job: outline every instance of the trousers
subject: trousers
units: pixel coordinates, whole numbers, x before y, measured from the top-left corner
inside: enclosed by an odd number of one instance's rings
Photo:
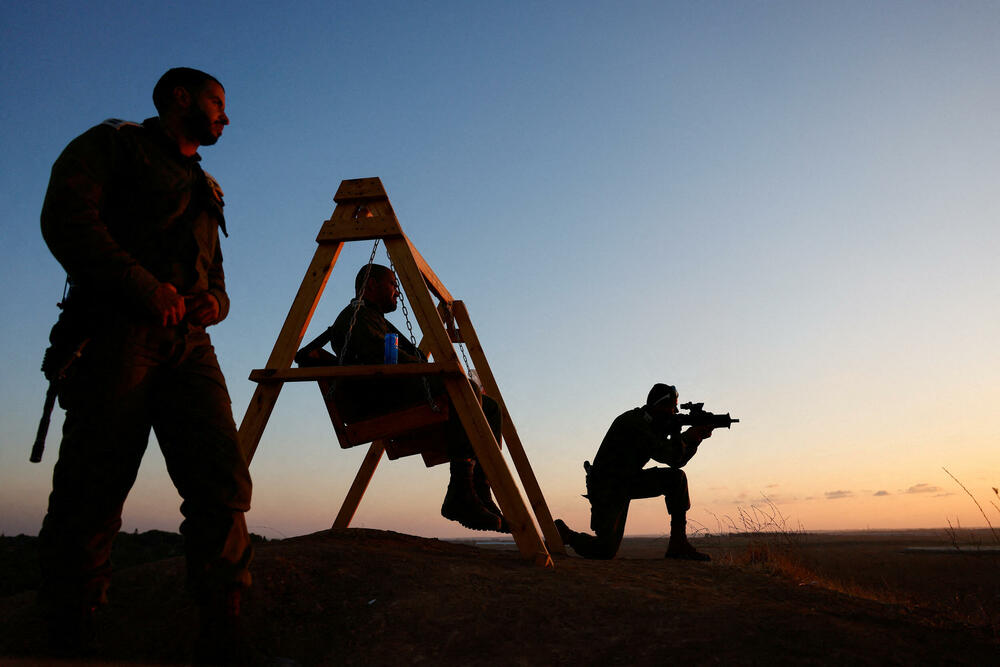
[[[641,470],[628,478],[612,480],[588,480],[588,497],[591,503],[591,528],[595,534],[577,533],[571,547],[584,558],[599,559],[611,559],[616,555],[622,541],[631,500],[663,496],[668,512],[674,521],[682,520],[690,508],[690,501],[686,474],[678,468],[655,467]]]
[[[60,392],[60,403],[67,411],[47,512],[39,535],[42,597],[51,601],[95,606],[105,601],[110,580],[112,543],[120,527],[124,502],[133,485],[152,430],[156,435],[170,477],[180,496],[189,587],[200,602],[219,589],[249,586],[252,551],[244,515],[250,506],[252,486],[247,463],[240,448],[226,384],[208,334],[198,326],[155,327],[119,318],[97,329]]]

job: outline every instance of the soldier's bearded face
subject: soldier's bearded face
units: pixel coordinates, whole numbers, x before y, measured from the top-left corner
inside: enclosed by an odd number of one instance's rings
[[[397,308],[397,301],[399,295],[394,278],[391,274],[387,274],[378,282],[376,299],[380,307],[384,313],[394,312]]]
[[[189,136],[203,146],[214,145],[222,135],[223,128],[230,123],[225,111],[225,93],[221,86],[213,81],[208,81],[194,98],[185,117],[185,126]]]

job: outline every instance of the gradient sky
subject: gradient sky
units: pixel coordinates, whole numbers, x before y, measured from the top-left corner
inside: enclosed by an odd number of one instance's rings
[[[254,389],[246,375],[266,361],[342,179],[380,176],[404,229],[456,297],[465,300],[552,511],[582,529],[588,522],[581,463],[591,458],[613,417],[641,403],[654,381],[672,382],[686,399],[743,420],[709,440],[687,468],[694,506],[688,518],[712,531],[739,525],[738,512],[770,500],[792,526],[812,530],[985,525],[973,502],[941,468],[946,467],[985,504],[1000,481],[1000,308],[1000,168],[1000,5],[992,2],[837,2],[0,2],[0,63],[2,344],[8,362],[0,378],[0,533],[36,533],[45,508],[62,418],[57,410],[43,464],[27,463],[46,385],[38,370],[65,276],[39,237],[38,216],[52,162],[69,140],[107,117],[141,120],[153,114],[151,87],[166,68],[183,64],[207,70],[224,82],[231,124],[218,144],[203,150],[204,165],[224,187],[230,238],[222,240],[233,312],[212,333],[240,421]],[[328,528],[365,452],[339,449],[315,387],[290,385],[283,391],[251,468],[256,486],[249,528],[271,538]],[[468,534],[438,515],[448,470],[406,460],[381,465],[353,524],[433,537]],[[153,441],[126,509],[124,530],[177,529],[179,502]],[[346,301],[371,244],[357,243],[344,250],[309,333],[326,327]],[[634,502],[628,532],[664,533],[668,522],[662,502]]]

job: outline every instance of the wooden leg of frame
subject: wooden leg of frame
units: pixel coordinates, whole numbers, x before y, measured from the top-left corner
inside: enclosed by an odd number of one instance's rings
[[[521,554],[541,566],[552,567],[551,557],[536,527],[492,433],[481,406],[466,378],[444,380],[479,462],[484,470]]]
[[[528,459],[512,419],[511,419],[497,383],[489,365],[464,303],[456,300],[453,304],[453,311],[463,338],[487,392],[500,405],[503,416],[503,437],[535,517],[544,536],[550,553],[565,555],[565,547],[559,535],[539,484]]]
[[[367,452],[349,491],[332,527],[336,529],[349,527],[351,521],[382,457],[385,449],[384,441],[379,440],[372,442]]]

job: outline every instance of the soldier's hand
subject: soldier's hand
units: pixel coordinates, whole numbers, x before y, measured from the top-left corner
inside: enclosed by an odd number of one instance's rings
[[[699,426],[692,426],[684,433],[688,437],[699,442],[712,436],[713,427],[708,425],[701,425]]]
[[[201,326],[208,326],[217,322],[220,312],[220,306],[218,301],[215,296],[208,292],[202,292],[202,293],[186,298],[187,306],[188,319],[194,323]]]
[[[160,322],[161,326],[173,326],[177,324],[184,318],[186,311],[185,301],[177,292],[176,288],[171,283],[162,283],[150,296],[148,305],[153,314],[154,318]]]

